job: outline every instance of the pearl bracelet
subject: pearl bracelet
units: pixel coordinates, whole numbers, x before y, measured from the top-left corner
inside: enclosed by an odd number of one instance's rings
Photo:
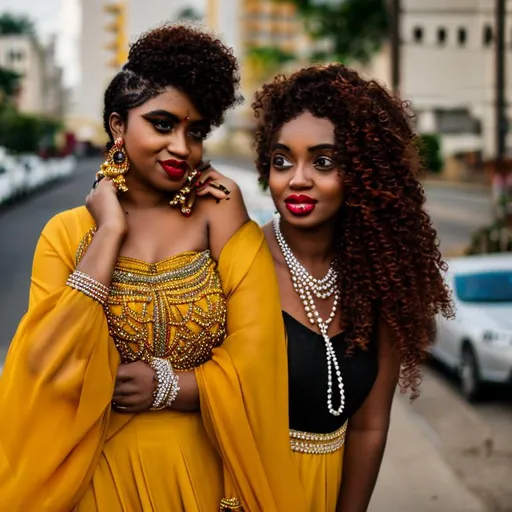
[[[76,269],[67,279],[66,285],[81,292],[97,301],[103,306],[105,306],[109,295],[109,288],[88,275]]]
[[[179,377],[174,372],[172,365],[169,360],[158,358],[151,358],[149,365],[155,370],[157,385],[154,395],[154,399],[151,410],[159,410],[170,407],[175,400],[180,390],[179,383]]]

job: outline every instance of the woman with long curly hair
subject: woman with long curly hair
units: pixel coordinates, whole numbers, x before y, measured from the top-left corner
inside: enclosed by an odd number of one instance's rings
[[[28,310],[10,347],[0,385],[0,501],[2,510],[13,512],[219,511],[238,510],[277,512],[305,510],[301,486],[289,446],[288,430],[285,338],[272,259],[260,228],[249,220],[237,185],[202,165],[203,141],[212,128],[221,124],[225,111],[237,102],[238,66],[231,50],[214,37],[188,26],[165,26],[145,34],[131,47],[127,63],[105,90],[104,125],[109,138],[108,154],[84,206],[58,214],[46,225],[36,249]]]
[[[311,512],[354,512],[367,510],[379,470],[388,432],[392,399],[398,381],[402,390],[410,389],[415,398],[420,382],[420,366],[429,348],[435,314],[452,315],[450,296],[443,279],[444,268],[435,232],[424,209],[425,193],[418,180],[419,161],[416,142],[405,106],[376,82],[363,80],[356,72],[338,63],[324,67],[309,67],[287,77],[279,76],[258,91],[253,107],[259,122],[256,136],[257,164],[261,180],[269,188],[278,213],[264,229],[277,271],[288,341],[290,439]]]

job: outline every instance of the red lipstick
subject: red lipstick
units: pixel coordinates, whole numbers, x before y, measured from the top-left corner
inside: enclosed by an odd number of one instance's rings
[[[189,164],[185,161],[180,161],[171,159],[164,161],[159,161],[159,163],[163,169],[170,178],[174,180],[181,180],[189,169]]]
[[[299,216],[303,216],[307,215],[312,212],[315,208],[317,201],[309,196],[302,194],[292,194],[285,199],[285,204],[287,209],[294,215]]]

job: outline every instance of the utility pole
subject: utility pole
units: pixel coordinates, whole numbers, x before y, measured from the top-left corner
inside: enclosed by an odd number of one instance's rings
[[[496,164],[500,172],[504,161],[506,150],[507,123],[505,89],[506,85],[505,80],[505,24],[506,0],[496,0],[495,19],[496,44],[495,47],[495,102],[496,112],[495,110],[496,122]]]
[[[393,92],[398,94],[401,84],[401,36],[400,31],[401,9],[401,0],[390,0],[390,27],[391,49],[391,83]]]
[[[495,205],[495,213],[500,220],[505,215],[506,191],[505,192],[506,172],[507,172],[505,159],[506,153],[506,142],[508,126],[505,91],[506,84],[505,73],[505,26],[506,0],[495,0],[495,140],[495,156],[493,178],[493,189],[497,192],[494,197]]]

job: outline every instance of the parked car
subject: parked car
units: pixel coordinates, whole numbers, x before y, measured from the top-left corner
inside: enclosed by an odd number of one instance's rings
[[[4,165],[2,160],[0,160],[0,205],[10,200],[12,196],[13,192],[12,187],[12,183],[7,171],[7,169]]]
[[[19,157],[20,164],[25,170],[27,182],[27,187],[30,192],[34,191],[38,189],[48,182],[51,177],[48,171],[47,166],[41,158],[35,155],[24,155]]]
[[[5,148],[0,148],[0,162],[10,182],[10,188],[9,199],[14,199],[23,196],[27,191],[27,181],[25,171],[19,164],[16,159],[5,150]]]
[[[436,325],[436,339],[431,351],[434,357],[459,373],[462,393],[470,402],[483,396],[484,383],[512,384],[512,252],[503,254],[471,256],[448,260],[449,270],[446,277],[447,282],[453,291],[453,298],[456,308],[456,318],[448,321],[439,315]]]

